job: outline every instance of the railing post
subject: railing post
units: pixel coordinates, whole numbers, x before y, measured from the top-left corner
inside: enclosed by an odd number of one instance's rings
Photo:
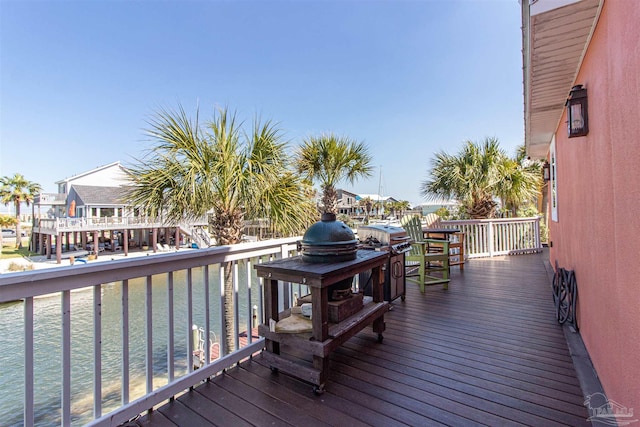
[[[174,276],[172,271],[167,273],[167,325],[168,327],[167,332],[168,336],[167,345],[167,358],[168,380],[171,383],[174,379],[174,313]]]
[[[93,287],[94,321],[94,343],[93,347],[94,369],[94,400],[93,404],[94,418],[98,418],[102,416],[102,303],[101,286],[99,285]]]
[[[220,307],[220,314],[221,336],[219,340],[220,342],[220,349],[219,354],[221,357],[227,354],[228,351],[226,341],[227,329],[225,313],[225,282],[224,263],[219,264],[219,271],[220,301],[219,299]]]
[[[209,266],[205,265],[203,270],[204,280],[204,288],[205,310],[205,325],[204,329],[205,341],[205,346],[204,350],[205,356],[205,365],[210,363],[211,359],[211,346],[209,342],[210,330],[210,307],[209,300],[210,302],[209,277]]]
[[[34,425],[34,320],[33,297],[27,297],[24,302],[25,343],[24,344],[25,351],[24,358],[25,365],[24,372],[25,379],[24,402],[24,422],[26,427],[30,427]]]
[[[129,403],[129,322],[129,305],[128,301],[129,295],[129,279],[122,280],[121,291],[121,299],[122,303],[121,307],[122,311],[122,338],[122,352],[123,356],[121,368],[122,388],[122,396],[121,398],[122,406]]]
[[[278,286],[283,286],[280,293],[283,297],[283,309],[290,308],[290,296],[291,288],[290,283],[284,282]],[[281,258],[288,258],[289,254],[286,243],[281,246]]]
[[[187,297],[186,301],[187,305],[187,322],[186,326],[188,332],[193,326],[193,291],[192,270],[190,267],[187,271],[187,288],[186,286]],[[194,341],[193,335],[188,335],[187,346],[188,372],[192,372],[194,367],[192,358],[198,341]],[[206,341],[209,337],[205,337],[205,344],[206,346]]]
[[[62,391],[61,396],[62,402],[61,415],[62,417],[61,422],[62,426],[71,426],[71,311],[70,290],[64,290],[61,295],[62,317]]]
[[[494,225],[492,221],[488,219],[487,225],[488,223],[488,247],[487,245],[489,256],[492,257],[494,253]]]
[[[146,339],[145,360],[146,364],[145,368],[146,386],[146,393],[149,394],[153,391],[153,347],[152,336],[153,332],[152,313],[152,276],[146,276],[145,301],[145,333]]]

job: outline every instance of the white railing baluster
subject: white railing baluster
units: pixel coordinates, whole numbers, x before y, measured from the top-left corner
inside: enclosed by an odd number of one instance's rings
[[[219,352],[220,356],[226,355],[228,351],[227,346],[227,339],[226,341],[227,331],[225,317],[225,296],[224,269],[224,264],[221,264],[219,270],[219,276],[220,296],[219,301],[220,311],[220,315],[221,335],[219,339],[220,343],[220,348]]]
[[[25,385],[24,396],[24,423],[25,427],[32,427],[34,424],[34,320],[33,297],[26,297],[24,303],[24,320],[25,324],[24,331],[24,361],[25,365],[24,376]]]
[[[192,333],[193,321],[193,293],[192,270],[190,267],[187,271],[187,326],[187,360],[188,372],[192,372],[194,368],[193,364],[194,344],[196,344],[194,341],[194,334]],[[205,340],[206,343],[206,337]]]
[[[175,346],[174,341],[174,277],[173,272],[169,272],[167,279],[167,315],[168,319],[167,330],[168,337],[167,344],[167,358],[168,380],[170,384],[174,379],[174,350]]]
[[[129,285],[129,279],[122,280],[121,289],[121,299],[122,303],[121,306],[122,314],[121,312],[122,320],[122,364],[121,368],[122,394],[121,401],[123,406],[129,403],[129,322],[129,318],[128,299],[129,295],[128,291]]]
[[[240,332],[239,327],[239,310],[238,287],[238,265],[237,261],[233,261],[233,293],[234,321],[233,319],[234,325],[233,330],[235,331],[234,338],[234,349],[236,350],[240,348],[240,344],[239,335]]]
[[[153,333],[152,308],[152,276],[150,275],[146,277],[145,304],[145,325],[146,347],[145,357],[146,369],[145,373],[146,379],[146,393],[148,394],[153,391],[153,342],[152,337]]]
[[[258,279],[258,322],[260,323],[265,322],[264,313],[264,279],[260,277]],[[262,258],[260,257],[257,262],[260,264],[263,262]]]
[[[495,248],[494,250],[495,242],[495,229],[494,225],[490,223],[488,226],[488,250],[489,256],[493,256],[494,254]]]
[[[205,345],[204,344],[205,356],[205,365],[208,365],[211,361],[211,345],[209,342],[211,330],[210,329],[210,308],[209,277],[209,267],[210,266],[206,265],[203,270],[204,280],[204,289],[205,311],[205,324],[204,329],[205,335],[204,339]]]
[[[61,293],[62,319],[62,405],[62,426],[66,427],[71,425],[71,323],[71,311],[70,290],[66,290]]]
[[[247,297],[247,320],[246,324],[247,336],[247,343],[251,344],[253,340],[252,335],[253,335],[252,302],[252,266],[251,259],[247,259],[245,267],[246,275]]]
[[[94,319],[94,329],[93,333],[94,337],[93,349],[94,359],[94,373],[93,378],[94,388],[94,397],[93,406],[94,418],[98,418],[102,416],[102,303],[101,286],[97,285],[93,287],[93,299],[94,311],[93,315]]]

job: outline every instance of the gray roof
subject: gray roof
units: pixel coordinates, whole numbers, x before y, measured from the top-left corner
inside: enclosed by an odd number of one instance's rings
[[[72,185],[73,190],[81,201],[83,205],[122,205],[126,204],[123,200],[126,189],[126,187],[109,187],[99,186],[77,185]]]

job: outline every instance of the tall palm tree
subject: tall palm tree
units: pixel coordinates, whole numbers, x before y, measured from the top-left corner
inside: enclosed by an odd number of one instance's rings
[[[189,119],[181,106],[178,111],[161,110],[150,123],[147,133],[154,145],[144,157],[127,170],[133,185],[127,193],[127,202],[142,209],[150,217],[164,217],[173,222],[202,217],[211,212],[210,221],[212,232],[219,245],[235,244],[240,242],[245,219],[268,218],[273,230],[283,235],[297,235],[313,222],[314,208],[304,193],[299,178],[288,169],[287,149],[279,128],[270,121],[263,123],[256,119],[250,132],[244,132],[242,126],[226,108],[218,110],[203,129],[200,125],[197,112],[194,120]],[[234,349],[234,319],[232,265],[224,264],[225,312],[226,329],[225,348],[229,352]]]
[[[20,213],[22,202],[28,206],[33,202],[35,195],[41,191],[41,185],[34,182],[29,181],[22,175],[17,173],[12,177],[5,176],[0,179],[0,200],[5,206],[12,203],[15,207],[16,229],[16,248],[22,248],[22,243],[20,223]]]
[[[364,142],[357,142],[346,137],[339,137],[331,133],[305,139],[296,152],[296,169],[304,178],[313,181],[320,181],[323,195],[322,200],[323,209],[325,213],[337,214],[337,196],[336,185],[345,180],[352,184],[359,178],[371,176],[373,169],[371,165],[372,158]]]
[[[525,145],[522,145],[517,148],[515,159],[505,158],[501,167],[501,173],[502,178],[498,183],[496,191],[496,195],[501,199],[503,208],[509,212],[511,216],[515,216],[518,207],[528,202],[533,202],[536,197],[540,194],[543,184],[542,175],[542,166],[540,162],[527,160]]]
[[[472,218],[488,218],[494,216],[497,203],[493,200],[497,195],[497,187],[503,177],[503,166],[506,155],[500,147],[497,138],[485,138],[482,143],[475,143],[467,140],[459,155],[450,155],[442,151],[437,153],[435,158],[432,162],[431,177],[422,184],[421,192],[424,197],[434,199],[442,198],[451,199],[457,199],[464,207],[468,215]]]

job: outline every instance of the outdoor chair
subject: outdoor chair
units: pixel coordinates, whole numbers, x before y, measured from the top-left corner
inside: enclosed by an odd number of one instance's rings
[[[441,239],[449,240],[449,266],[459,266],[460,271],[464,270],[465,256],[465,233],[461,232],[449,233],[445,234],[429,232],[424,232],[426,238]],[[431,228],[435,229],[443,227],[440,224],[440,217],[434,213],[430,213],[425,218],[425,223],[424,228],[428,229]],[[439,251],[442,252],[443,248],[437,245],[432,245],[430,249],[435,252]]]
[[[403,227],[412,241],[411,246],[411,250],[405,254],[405,270],[407,271],[406,278],[419,284],[421,292],[425,292],[425,286],[442,283],[444,289],[448,289],[449,277],[449,240],[425,238],[422,229],[422,225],[420,219],[416,216],[406,216],[400,221]],[[439,250],[433,250],[434,246],[440,248]]]

